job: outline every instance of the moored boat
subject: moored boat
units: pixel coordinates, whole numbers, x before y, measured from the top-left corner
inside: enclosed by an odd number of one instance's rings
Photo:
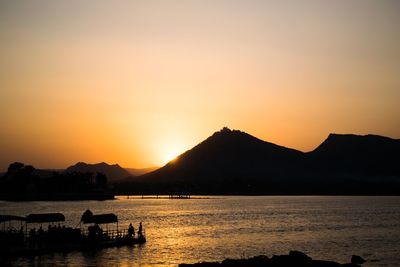
[[[76,250],[84,250],[120,246],[127,246],[137,244],[142,244],[146,242],[145,233],[140,222],[139,229],[136,234],[131,223],[128,229],[120,229],[118,222],[118,218],[114,213],[93,215],[88,209],[82,216],[79,227],[74,228],[61,225],[65,220],[64,214],[58,213],[31,214],[25,217],[10,215],[0,215],[0,224],[4,224],[0,231],[0,255],[5,256],[12,256],[16,257],[20,256],[35,255],[58,252],[66,252]],[[47,225],[47,229],[43,229],[43,225]],[[20,229],[15,227],[19,223]],[[116,224],[116,228],[111,226]],[[38,229],[35,228],[40,225]]]

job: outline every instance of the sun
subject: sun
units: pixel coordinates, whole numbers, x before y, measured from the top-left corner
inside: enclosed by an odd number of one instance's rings
[[[164,136],[158,140],[158,144],[154,147],[159,159],[159,164],[163,165],[171,162],[175,162],[178,156],[183,153],[191,147],[186,140],[186,137],[181,135],[178,132],[173,134],[169,134]]]
[[[165,148],[162,154],[162,163],[165,164],[176,161],[176,159],[179,155],[183,153],[183,149],[178,146],[169,146]]]
[[[168,151],[165,156],[165,162],[176,161],[174,160],[178,157],[176,156],[179,156],[179,152],[178,152],[175,150],[170,150],[172,151]]]

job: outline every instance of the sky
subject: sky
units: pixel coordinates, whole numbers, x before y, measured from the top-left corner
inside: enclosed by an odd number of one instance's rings
[[[373,0],[302,1],[209,0],[189,1],[112,1],[90,0],[6,1],[0,0],[0,170],[6,170],[11,162],[18,161],[33,165],[38,168],[64,168],[79,161],[117,163],[122,166],[139,168],[162,165],[225,126],[244,131],[264,140],[304,151],[314,150],[330,133],[378,134],[400,139],[400,1]]]

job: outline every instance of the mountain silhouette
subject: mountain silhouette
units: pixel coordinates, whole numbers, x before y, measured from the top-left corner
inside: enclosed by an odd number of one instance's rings
[[[363,136],[350,134],[330,134],[326,140],[318,147],[313,151],[309,153],[309,157],[321,168],[330,168],[337,172],[361,173],[368,176],[375,175],[398,175],[400,172],[400,141],[386,137],[375,135],[367,135]]]
[[[150,193],[166,193],[174,191],[186,191],[199,194],[396,194],[396,190],[400,188],[400,170],[397,163],[400,162],[400,141],[386,137],[371,135],[366,136],[330,134],[328,138],[314,150],[306,153],[267,142],[259,139],[241,131],[224,128],[193,148],[187,151],[160,169],[121,183],[115,187],[125,192]]]
[[[159,175],[161,177],[169,176],[169,179],[186,179],[189,175],[193,179],[211,180],[214,181],[228,177],[251,176],[259,176],[264,174],[266,169],[270,172],[280,173],[285,164],[296,163],[301,156],[302,152],[263,141],[241,131],[225,129],[215,133],[204,141],[190,150],[182,154],[176,159],[157,171],[151,173],[152,177]]]
[[[67,168],[64,172],[67,173],[79,172],[83,173],[85,172],[102,173],[106,175],[108,179],[109,182],[114,182],[131,176],[133,175],[126,170],[118,165],[119,164],[110,165],[104,162],[95,164],[90,164],[82,162],[79,162],[74,165]]]

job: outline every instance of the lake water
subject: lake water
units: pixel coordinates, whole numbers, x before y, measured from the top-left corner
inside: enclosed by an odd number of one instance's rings
[[[228,257],[235,258],[247,257],[262,254],[270,256],[274,254],[286,254],[291,250],[301,250],[316,259],[334,260],[344,263],[349,261],[352,254],[360,255],[369,261],[362,266],[400,266],[400,197],[353,197],[331,196],[261,196],[253,197],[224,196],[199,199],[127,199],[123,197],[113,201],[34,202],[0,202],[0,214],[26,215],[30,213],[61,212],[65,215],[67,225],[77,227],[81,214],[88,208],[94,213],[116,213],[120,221],[119,228],[126,228],[131,221],[137,229],[138,222],[142,221],[146,231],[147,243],[140,246],[103,249],[95,252],[74,252],[66,254],[56,254],[20,259],[12,262],[16,265],[33,266],[51,266],[55,265],[72,266],[161,266],[175,266],[179,263],[191,263],[201,261],[219,261]]]

